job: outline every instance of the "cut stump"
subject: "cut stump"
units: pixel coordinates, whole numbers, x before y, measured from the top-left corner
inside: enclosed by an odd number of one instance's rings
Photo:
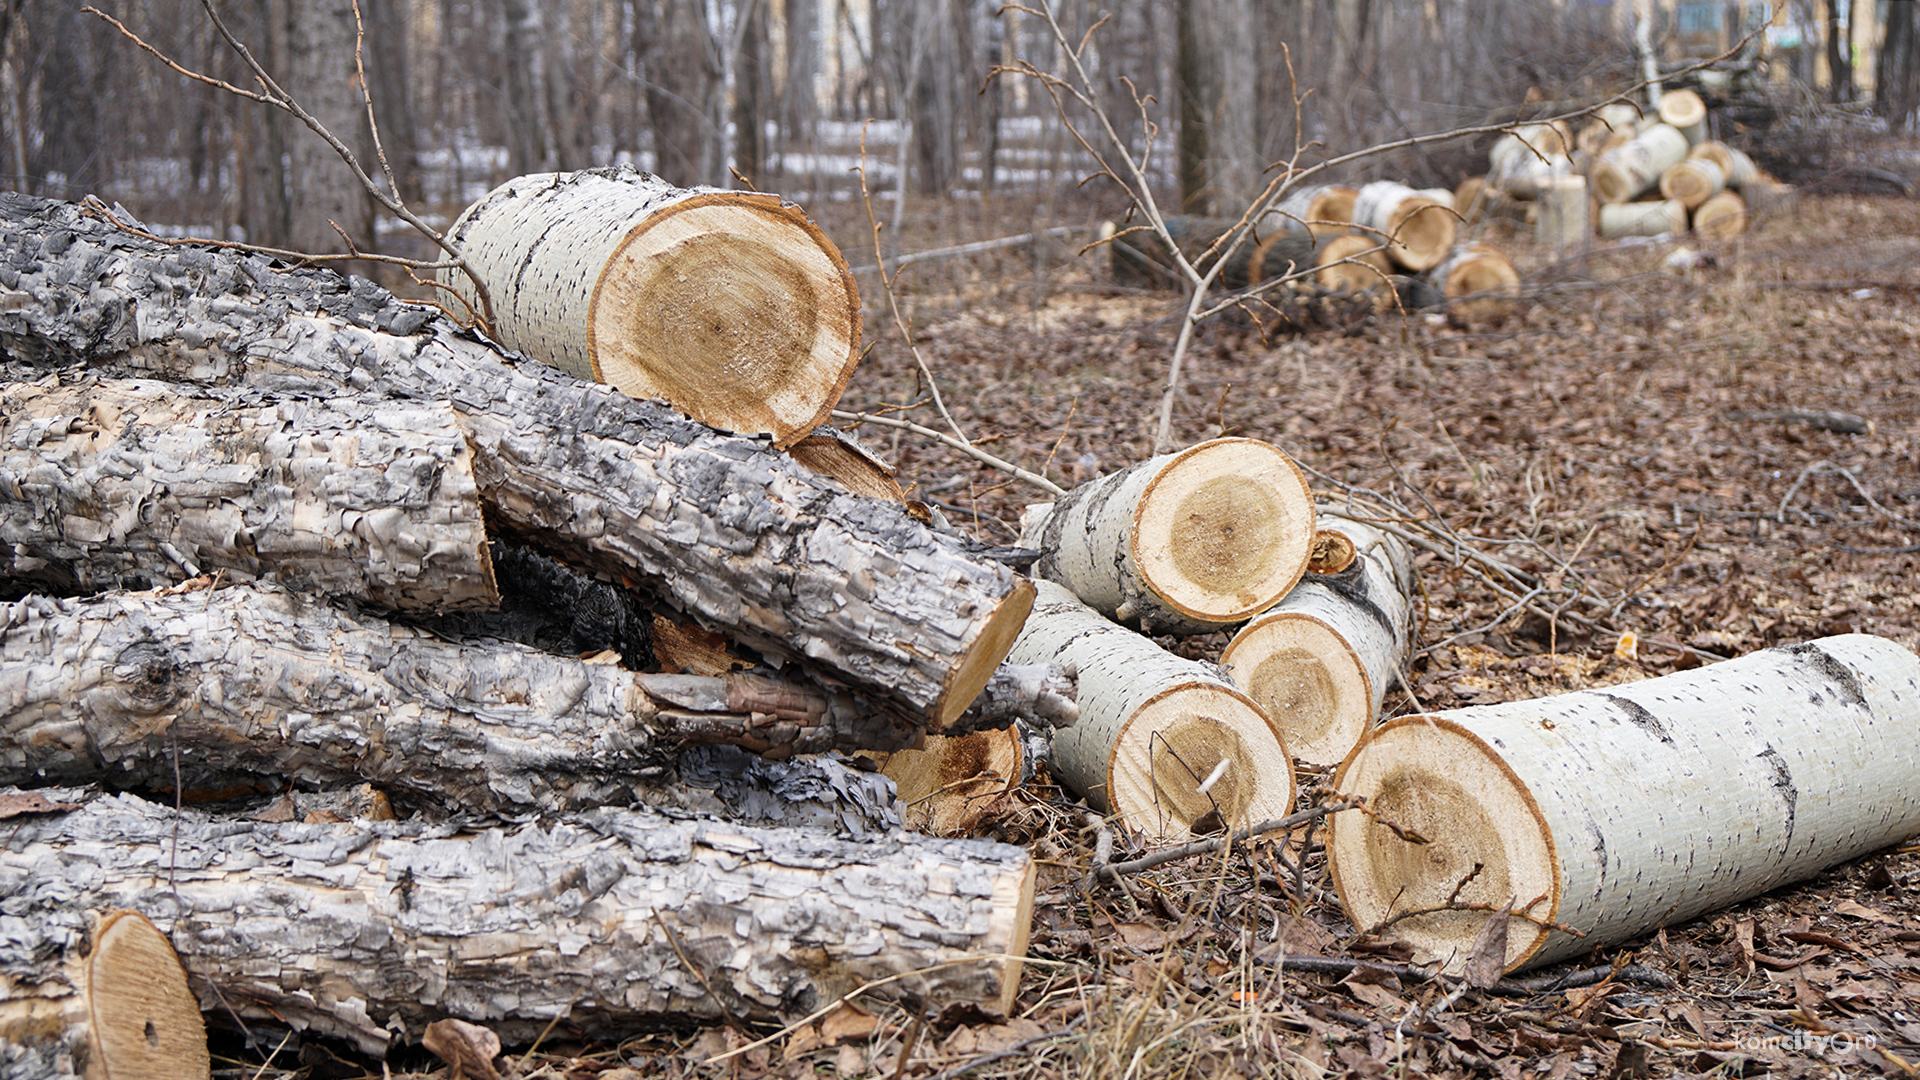
[[[1371,732],[1335,775],[1342,796],[1365,796],[1374,815],[1428,839],[1417,845],[1361,814],[1335,816],[1327,844],[1334,881],[1353,926],[1362,931],[1401,915],[1390,930],[1454,971],[1462,968],[1490,911],[1511,903],[1505,966],[1509,970],[1552,962],[1726,906],[1920,833],[1920,658],[1896,643],[1867,635],[1845,635],[1782,648],[1646,681],[1548,698],[1398,718]]]

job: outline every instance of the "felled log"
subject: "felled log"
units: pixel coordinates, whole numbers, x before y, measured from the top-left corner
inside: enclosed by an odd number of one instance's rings
[[[1660,121],[1672,127],[1685,137],[1689,145],[1701,143],[1706,139],[1707,110],[1703,100],[1693,90],[1675,89],[1663,93],[1658,101],[1657,112]]]
[[[1592,203],[1586,178],[1582,176],[1564,176],[1555,178],[1543,186],[1537,194],[1538,210],[1535,221],[1535,238],[1538,243],[1558,253],[1563,253],[1590,241],[1593,235]]]
[[[1236,290],[1266,279],[1252,274],[1256,264],[1264,274],[1283,273],[1290,262],[1304,264],[1311,257],[1313,235],[1290,222],[1279,221],[1264,225],[1255,236],[1244,240],[1221,267],[1215,280],[1220,287]],[[1162,238],[1152,230],[1138,229],[1108,242],[1112,274],[1116,281],[1156,288],[1183,285],[1183,279]],[[1215,243],[1238,223],[1232,219],[1175,215],[1163,220],[1180,253],[1203,274],[1217,262],[1226,245]],[[1115,235],[1118,227],[1109,222],[1101,228],[1103,235]]]
[[[1637,236],[1677,235],[1686,232],[1689,223],[1686,208],[1680,203],[1671,199],[1613,204],[1603,204],[1598,207],[1597,228],[1600,236],[1609,239]]]
[[[1617,102],[1594,109],[1593,119],[1580,129],[1575,140],[1575,149],[1585,153],[1590,161],[1613,147],[1631,139],[1637,132],[1637,123],[1640,118],[1638,110],[1630,104]]]
[[[1502,251],[1485,242],[1470,242],[1458,245],[1430,273],[1430,279],[1445,298],[1449,314],[1462,323],[1481,324],[1498,322],[1510,315],[1520,295],[1520,276]]]
[[[1505,957],[1508,970],[1552,962],[1735,903],[1920,832],[1920,658],[1896,643],[1867,635],[1846,635],[1761,652],[1675,675],[1543,699],[1399,718],[1373,731],[1335,775],[1341,794],[1365,796],[1375,816],[1428,839],[1419,845],[1360,815],[1334,817],[1327,845],[1335,883],[1354,927],[1363,930],[1398,915],[1391,932],[1457,971],[1492,911],[1512,902]]]
[[[1292,222],[1297,227],[1303,225],[1318,242],[1348,232],[1354,220],[1353,209],[1358,189],[1349,185],[1329,184],[1296,188],[1286,195],[1269,219],[1280,218],[1280,222],[1272,222],[1276,231],[1287,227],[1281,222]]]
[[[1386,253],[1395,264],[1415,272],[1427,270],[1438,264],[1453,247],[1458,221],[1454,213],[1402,184],[1390,181],[1377,181],[1363,186],[1356,197],[1353,208],[1353,224],[1373,231],[1376,236],[1387,241]]]
[[[738,432],[771,434],[779,447],[792,443],[825,421],[860,358],[860,303],[851,272],[835,245],[799,208],[769,194],[674,187],[652,175],[617,166],[569,173],[526,175],[502,184],[463,212],[448,232],[489,290],[494,318],[487,331],[498,342],[581,378],[606,382],[636,398],[661,398],[708,425]],[[464,270],[442,270],[438,277],[477,314],[479,298]]]
[[[452,812],[560,811],[607,804],[676,803],[660,782],[677,750],[687,743],[723,743],[775,755],[910,744],[919,727],[845,690],[832,691],[788,677],[655,675],[552,655],[509,642],[463,644],[284,593],[239,586],[171,594],[122,592],[64,601],[35,596],[0,606],[0,784],[95,781],[153,790],[207,789],[294,784],[315,788],[369,780],[410,803]]]
[[[399,610],[438,611],[495,606],[498,601],[470,452],[453,410],[444,403],[373,400],[265,400],[257,393],[207,391],[150,381],[85,381],[64,385],[36,382],[0,386],[0,476],[16,478],[0,488],[0,578],[66,593],[134,588],[219,572],[227,581],[261,580]]]
[[[1316,258],[1315,282],[1321,287],[1333,291],[1369,292],[1384,289],[1394,268],[1384,252],[1384,240],[1368,234],[1350,232],[1327,239],[1321,246]]]
[[[1311,501],[1302,471],[1282,450],[1256,439],[1226,438],[1202,443],[1179,453],[1160,456],[1078,486],[1046,509],[1036,507],[1025,524],[1022,545],[1043,552],[1031,569],[1035,578],[1058,582],[1106,617],[1153,632],[1196,633],[1237,622],[1279,600],[1304,572],[1313,533]]]
[[[1010,656],[1022,663],[1052,661],[1074,665],[1078,673],[1079,721],[1054,736],[1052,747],[1056,773],[1064,783],[1125,828],[1154,842],[1176,840],[1290,814],[1295,793],[1291,758],[1280,734],[1256,705],[1207,665],[1168,654],[1148,639],[1109,621],[1061,586],[1041,580],[1037,605]]]
[[[0,1075],[38,1080],[94,1080],[98,1078],[137,1077],[147,1080],[205,1080],[211,1071],[203,1017],[172,946],[145,916],[129,909],[88,913],[53,932],[26,934],[39,949],[25,950],[16,931],[0,936]]]
[[[1703,157],[1686,159],[1676,163],[1662,173],[1658,186],[1662,198],[1676,200],[1690,211],[1694,210],[1726,186],[1726,174],[1720,166],[1711,160]]]
[[[1311,765],[1326,766],[1340,763],[1379,717],[1385,694],[1406,662],[1413,638],[1413,597],[1416,587],[1410,550],[1403,541],[1360,520],[1323,511],[1318,528],[1348,542],[1346,564],[1308,575],[1276,606],[1250,620],[1228,643],[1219,661],[1235,685],[1247,693],[1280,730],[1294,758]]]
[[[1685,158],[1688,148],[1686,137],[1668,124],[1654,124],[1628,142],[1607,151],[1595,162],[1591,172],[1591,180],[1595,196],[1605,205],[1626,204],[1655,186],[1665,170]]]
[[[0,280],[0,330],[14,379],[43,377],[46,365],[82,361],[99,373],[329,397],[353,391],[371,399],[450,401],[473,455],[476,479],[491,531],[658,597],[661,603],[757,649],[850,684],[937,731],[963,712],[999,663],[1031,604],[1031,587],[1012,571],[913,519],[903,507],[848,494],[759,440],[715,432],[664,407],[534,364],[515,364],[430,310],[404,303],[368,282],[320,271],[280,272],[264,257],[167,246],[126,234],[68,205],[0,194],[0,223],[13,267]]]
[[[1721,191],[1712,196],[1694,210],[1691,220],[1693,231],[1703,236],[1715,239],[1729,239],[1744,232],[1748,224],[1746,203],[1740,194],[1732,191]]]
[[[1754,186],[1761,176],[1757,166],[1746,153],[1716,140],[1708,140],[1691,145],[1688,154],[1689,159],[1702,159],[1713,162],[1723,171],[1726,187],[1734,189],[1744,189]]]
[[[445,1016],[489,1026],[505,1041],[530,1041],[549,1028],[559,1037],[620,1038],[640,1025],[693,1020],[788,1022],[874,980],[893,980],[870,992],[885,999],[1009,1007],[1027,943],[1034,867],[1024,849],[991,843],[896,835],[855,843],[806,829],[767,829],[608,808],[539,823],[453,831],[449,825],[363,821],[346,824],[260,823],[181,812],[123,795],[99,798],[70,813],[17,821],[0,859],[0,890],[9,896],[7,951],[29,957],[81,932],[90,909],[127,906],[143,911],[174,944],[202,1010],[339,1037],[374,1057]]]

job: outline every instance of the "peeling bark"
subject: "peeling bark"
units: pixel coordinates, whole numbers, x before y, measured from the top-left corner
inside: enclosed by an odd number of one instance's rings
[[[804,829],[763,829],[605,808],[539,825],[471,829],[415,823],[266,824],[175,812],[125,795],[99,798],[70,813],[18,820],[0,857],[0,892],[9,898],[0,945],[0,971],[27,970],[84,931],[89,909],[126,906],[147,915],[177,949],[202,1010],[288,1025],[347,1040],[374,1057],[448,1015],[492,1028],[507,1042],[530,1042],[559,1017],[554,1037],[615,1038],[662,1019],[789,1021],[875,980],[900,976],[873,994],[920,1003],[970,1001],[1005,1010],[1015,990],[1031,912],[1033,864],[1022,848],[976,841],[940,841],[903,834],[856,844]]]
[[[1015,573],[916,521],[901,507],[848,494],[776,452],[766,440],[724,435],[665,409],[535,364],[516,364],[429,310],[401,302],[371,283],[319,271],[282,272],[264,257],[164,246],[119,232],[65,204],[0,194],[0,338],[17,378],[40,378],[48,364],[84,363],[101,373],[328,397],[354,392],[392,399],[450,401],[473,450],[477,483],[493,530],[638,589],[769,656],[787,659],[859,688],[936,731],[963,713],[1004,655],[1031,605],[1031,587]]]
[[[1846,635],[1783,647],[1661,678],[1541,699],[1399,718],[1373,731],[1334,777],[1341,796],[1364,796],[1379,818],[1430,839],[1418,846],[1360,814],[1332,817],[1327,848],[1336,886],[1354,927],[1365,930],[1394,915],[1478,903],[1482,910],[1441,910],[1400,919],[1391,931],[1456,971],[1465,963],[1490,911],[1512,902],[1504,964],[1508,970],[1545,964],[1724,907],[1920,833],[1920,657],[1884,637]]]

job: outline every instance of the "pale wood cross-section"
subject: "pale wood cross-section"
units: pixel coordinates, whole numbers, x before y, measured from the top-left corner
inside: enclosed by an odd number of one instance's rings
[[[1387,243],[1386,253],[1394,264],[1416,272],[1430,269],[1445,258],[1454,245],[1458,219],[1451,209],[1403,184],[1391,181],[1377,181],[1361,187],[1353,205],[1353,222]]]
[[[1327,850],[1335,884],[1356,931],[1413,911],[1388,930],[1454,971],[1463,966],[1490,911],[1515,903],[1507,934],[1507,969],[1549,963],[1732,904],[1920,833],[1920,657],[1884,637],[1846,635],[1782,647],[1656,679],[1553,697],[1398,718],[1370,733],[1334,776],[1341,796],[1365,796],[1373,814],[1430,840],[1417,845],[1361,814],[1332,818]]]
[[[502,344],[576,375],[608,383],[637,398],[661,398],[706,424],[743,433],[768,433],[783,447],[804,436],[827,418],[859,360],[861,328],[858,294],[850,271],[837,248],[799,208],[770,194],[673,187],[657,177],[622,167],[527,176],[506,182],[462,213],[448,232],[488,288],[495,316],[489,332]],[[477,309],[477,296],[464,272],[446,269],[439,278]]]

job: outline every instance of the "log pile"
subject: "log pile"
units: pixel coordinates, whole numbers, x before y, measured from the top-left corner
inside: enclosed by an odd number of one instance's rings
[[[1034,588],[991,550],[928,526],[843,439],[811,431],[844,382],[850,296],[832,291],[838,257],[790,206],[648,191],[659,207],[622,210],[618,251],[537,244],[490,199],[462,225],[472,246],[531,280],[596,282],[591,294],[527,296],[492,280],[488,336],[359,279],[287,267],[264,256],[167,244],[96,209],[0,194],[0,682],[0,785],[28,785],[0,805],[32,805],[0,865],[0,887],[44,935],[7,943],[0,1044],[40,1075],[160,1075],[112,1046],[200,1044],[184,1023],[109,1005],[127,990],[127,966],[104,962],[141,913],[179,957],[199,1009],[338,1036],[374,1053],[447,1014],[531,1038],[552,1021],[584,1034],[665,1015],[791,1019],[877,978],[891,996],[1007,1004],[1025,945],[1034,865],[1023,850],[977,841],[936,842],[902,832],[891,783],[837,755],[1022,722],[1043,730],[1077,715],[1059,668],[1002,665],[1032,606]],[[694,383],[745,387],[781,414],[709,413],[712,401],[668,382],[630,384],[671,400],[645,401],[506,351],[505,338],[601,377],[650,363],[637,345],[671,339]],[[637,325],[664,303],[763,316],[776,292],[779,327],[747,322],[706,343]],[[648,187],[618,173],[511,189],[536,202],[588,184]],[[725,373],[776,352],[791,369],[760,383]],[[339,819],[392,804],[403,820]],[[550,226],[588,211],[544,207]],[[47,783],[91,785],[54,798]]]

